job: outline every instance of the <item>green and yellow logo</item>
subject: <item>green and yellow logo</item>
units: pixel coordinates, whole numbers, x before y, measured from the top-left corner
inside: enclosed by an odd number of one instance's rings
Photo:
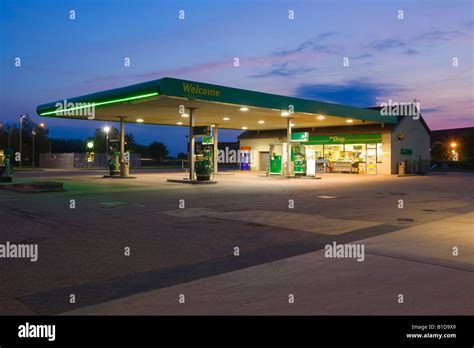
[[[346,139],[344,138],[346,137],[338,136],[330,136],[329,139],[333,142],[344,143]]]

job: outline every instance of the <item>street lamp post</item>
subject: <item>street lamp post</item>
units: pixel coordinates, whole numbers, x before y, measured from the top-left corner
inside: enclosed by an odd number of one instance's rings
[[[22,122],[23,118],[27,116],[27,114],[23,115],[20,115],[20,145],[19,143],[20,160],[19,166],[21,169],[22,165]]]
[[[34,168],[35,164],[35,138],[36,132],[33,128],[32,133],[32,168]]]
[[[36,131],[34,128],[32,131],[32,168],[34,168],[35,164],[35,139]],[[39,126],[40,128],[44,128],[44,123],[40,123]]]

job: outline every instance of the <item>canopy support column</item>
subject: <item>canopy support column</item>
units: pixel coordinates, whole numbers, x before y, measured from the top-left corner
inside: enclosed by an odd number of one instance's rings
[[[213,132],[214,156],[214,174],[218,174],[218,126],[216,123],[214,126]]]
[[[194,157],[195,149],[195,142],[193,129],[194,123],[194,112],[195,108],[189,108],[189,149],[188,153],[189,171],[189,180],[194,181],[195,177],[195,155]]]
[[[124,117],[119,117],[120,119],[120,159],[119,157],[120,163],[120,176],[123,177],[127,177],[128,175],[128,171],[126,167],[125,158],[125,126]]]
[[[288,117],[287,120],[287,146],[286,167],[286,176],[288,176],[288,177],[293,175],[293,168],[291,158],[291,143],[292,125],[292,121],[290,117]]]

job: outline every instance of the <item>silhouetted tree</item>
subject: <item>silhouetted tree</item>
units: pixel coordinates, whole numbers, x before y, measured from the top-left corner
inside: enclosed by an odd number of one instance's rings
[[[94,135],[95,151],[97,153],[105,153],[106,147],[106,137],[107,135],[103,128],[97,128]],[[119,139],[119,133],[118,129],[113,126],[110,126],[110,129],[108,134],[109,140],[109,144],[114,141],[118,141]]]
[[[155,141],[148,146],[148,152],[151,157],[157,161],[161,161],[167,156],[169,152],[167,148],[163,143]]]
[[[186,153],[180,152],[179,154],[178,152],[177,159],[187,159],[188,155]]]

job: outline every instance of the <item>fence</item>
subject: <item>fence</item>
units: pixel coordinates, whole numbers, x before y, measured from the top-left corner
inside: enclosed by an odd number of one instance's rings
[[[94,154],[94,162],[87,162],[86,153],[55,153],[51,154],[47,153],[42,153],[39,157],[39,163],[40,167],[45,168],[57,168],[61,169],[84,168],[105,168],[107,164],[106,154]],[[131,154],[130,163],[130,168],[136,168],[141,166],[141,154]]]

